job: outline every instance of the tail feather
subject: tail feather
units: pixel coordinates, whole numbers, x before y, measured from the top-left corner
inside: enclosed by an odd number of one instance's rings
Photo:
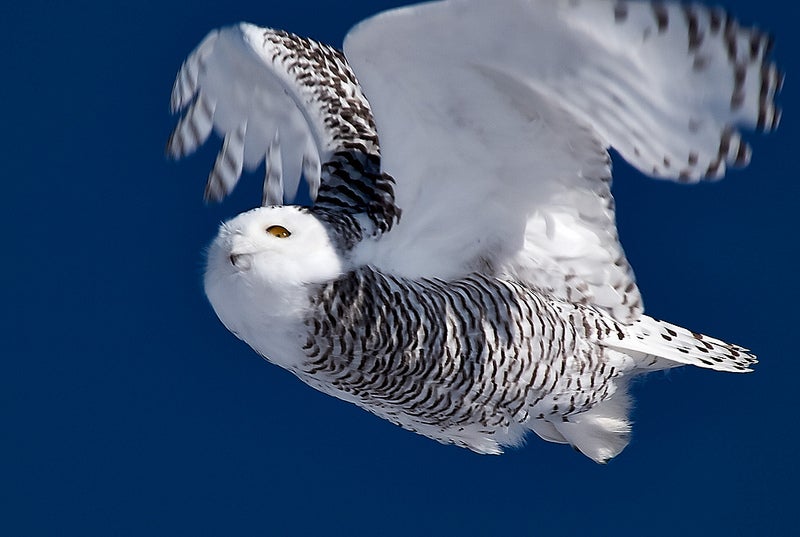
[[[543,439],[553,442],[571,444],[575,449],[599,463],[604,463],[619,454],[629,442],[631,426],[628,418],[630,399],[627,389],[627,379],[646,370],[666,369],[686,364],[720,371],[737,372],[751,372],[750,367],[758,361],[747,349],[646,316],[644,316],[630,325],[618,324],[598,342],[612,353],[621,353],[633,358],[635,364],[628,376],[622,375],[615,378],[610,396],[587,411],[578,413],[559,420],[535,420],[527,425]]]
[[[642,318],[630,325],[620,327],[622,337],[618,341],[615,336],[605,340],[601,344],[618,349],[629,354],[633,351],[641,354],[640,358],[645,362],[649,359],[653,361],[653,365],[658,365],[660,358],[676,364],[686,364],[720,371],[744,373],[752,371],[751,366],[758,362],[756,357],[747,349],[662,321],[644,315]]]

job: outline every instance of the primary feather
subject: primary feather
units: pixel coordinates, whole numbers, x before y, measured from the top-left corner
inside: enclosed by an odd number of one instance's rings
[[[518,443],[529,429],[548,441],[569,443],[596,461],[605,461],[622,451],[629,436],[627,383],[635,374],[687,364],[723,371],[748,371],[756,358],[745,349],[644,316],[640,295],[616,233],[608,147],[650,176],[689,182],[721,177],[729,165],[745,166],[751,153],[736,127],[776,128],[780,115],[773,101],[782,77],[769,59],[770,41],[763,33],[742,27],[720,11],[696,5],[598,0],[443,0],[387,12],[361,23],[347,35],[344,55],[328,46],[284,32],[242,24],[211,33],[183,64],[173,91],[172,110],[184,112],[166,149],[175,158],[191,153],[216,129],[224,142],[208,181],[207,198],[218,200],[229,194],[244,170],[265,163],[264,206],[224,223],[209,252],[205,290],[223,324],[263,355],[313,386],[426,436],[489,454]],[[313,208],[280,205],[294,197],[302,172],[310,186]]]

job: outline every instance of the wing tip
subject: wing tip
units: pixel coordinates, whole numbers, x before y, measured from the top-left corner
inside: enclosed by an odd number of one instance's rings
[[[174,82],[170,98],[170,113],[176,114],[188,106],[196,94],[198,86],[198,78],[205,65],[206,60],[211,53],[221,31],[217,29],[208,33],[200,43],[186,58],[179,69]]]

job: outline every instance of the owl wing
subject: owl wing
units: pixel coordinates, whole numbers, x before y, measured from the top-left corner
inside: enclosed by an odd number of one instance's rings
[[[317,205],[335,213],[367,214],[378,231],[389,229],[396,219],[391,179],[380,174],[378,141],[368,103],[342,53],[332,47],[286,32],[240,23],[210,33],[188,57],[181,67],[173,87],[171,102],[172,112],[182,114],[167,144],[166,155],[178,159],[192,153],[216,131],[223,141],[205,189],[206,200],[221,201],[234,189],[244,170],[253,170],[266,161],[263,204],[281,204],[296,199],[302,176],[307,181],[310,197]]]
[[[383,170],[397,179],[396,204],[404,211],[400,224],[376,242],[366,241],[358,247],[360,261],[407,276],[453,277],[471,270],[493,270],[511,274],[558,296],[603,307],[623,321],[639,317],[642,308],[637,287],[617,237],[607,147],[612,147],[645,175],[690,182],[722,177],[728,165],[746,165],[751,151],[735,128],[739,125],[771,131],[780,119],[773,100],[782,78],[768,58],[772,40],[757,30],[743,28],[721,11],[700,6],[650,2],[546,0],[448,0],[388,11],[357,25],[345,39],[345,53],[370,102],[380,136]]]

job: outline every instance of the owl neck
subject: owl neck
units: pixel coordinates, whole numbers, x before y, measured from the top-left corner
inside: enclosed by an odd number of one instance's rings
[[[304,329],[304,320],[310,306],[308,286],[291,283],[268,285],[261,281],[256,285],[242,278],[226,276],[218,278],[207,274],[205,281],[206,294],[215,312],[220,320],[232,333],[252,347],[257,352],[271,362],[289,369],[294,369],[302,359],[302,348]]]

